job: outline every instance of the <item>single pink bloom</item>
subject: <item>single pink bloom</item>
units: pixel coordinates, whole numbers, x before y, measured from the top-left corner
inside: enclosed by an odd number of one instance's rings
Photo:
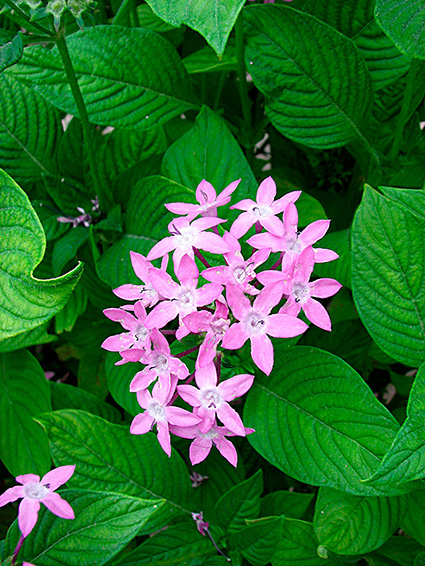
[[[269,287],[277,284],[282,286],[283,295],[289,295],[292,289],[292,280],[294,268],[294,260],[292,255],[285,253],[282,260],[281,269],[267,270],[260,273],[256,276],[259,282],[266,287]]]
[[[197,415],[202,418],[202,422],[198,425],[202,433],[208,432],[214,424],[216,415],[227,428],[236,434],[241,436],[245,436],[245,430],[241,419],[237,412],[228,403],[248,391],[252,385],[254,379],[254,375],[242,374],[226,380],[217,385],[217,374],[214,363],[212,363],[204,368],[199,368],[195,373],[195,378],[198,389],[190,385],[185,385],[177,386],[177,392],[186,402],[195,407]]]
[[[223,338],[230,325],[230,321],[228,318],[228,307],[220,296],[216,301],[216,309],[214,313],[204,310],[191,313],[183,319],[183,323],[191,332],[196,334],[202,332],[206,332],[205,338],[200,347],[195,368],[200,368],[205,367],[213,361],[216,355],[217,347]]]
[[[239,179],[230,184],[217,196],[215,189],[211,184],[205,180],[201,181],[196,190],[196,198],[199,204],[199,205],[188,203],[173,203],[165,204],[165,206],[171,213],[182,215],[187,214],[191,220],[192,219],[199,215],[204,216],[217,217],[217,207],[225,205],[229,203],[231,199],[230,196],[237,187],[241,179]]]
[[[130,427],[130,433],[135,434],[144,434],[150,431],[155,423],[156,424],[158,433],[158,440],[165,453],[170,457],[171,455],[171,444],[169,430],[169,424],[185,427],[195,425],[201,422],[201,418],[181,408],[168,405],[173,395],[177,378],[171,377],[172,384],[168,392],[157,383],[154,387],[151,394],[148,389],[144,389],[137,392],[137,399],[140,406],[146,410],[142,413],[138,414],[133,420]]]
[[[228,266],[220,266],[208,268],[202,272],[202,276],[209,281],[225,285],[232,284],[238,286],[243,291],[253,295],[260,293],[255,287],[249,284],[256,276],[255,269],[267,260],[270,254],[270,249],[263,249],[256,252],[246,261],[241,254],[241,247],[238,240],[229,232],[225,232],[223,238],[229,246],[230,252],[223,254]]]
[[[227,221],[219,218],[201,218],[194,220],[191,224],[188,218],[181,217],[173,220],[168,226],[169,231],[172,235],[161,240],[151,249],[147,257],[149,261],[159,258],[174,250],[173,259],[175,271],[177,271],[181,260],[184,255],[189,255],[193,260],[194,256],[194,248],[220,254],[224,253],[228,251],[228,247],[222,237],[212,232],[204,231]]]
[[[125,300],[140,300],[144,307],[153,307],[158,302],[159,298],[158,292],[155,290],[150,281],[149,270],[153,265],[141,254],[131,251],[130,254],[132,266],[137,277],[144,283],[143,285],[125,284],[113,290],[115,295]],[[169,256],[165,256],[167,260]],[[165,271],[166,267],[163,268]]]
[[[222,286],[214,283],[207,284],[197,290],[199,272],[195,262],[189,255],[185,255],[182,259],[176,272],[178,278],[181,283],[180,285],[173,280],[170,275],[160,269],[152,268],[150,273],[152,282],[159,293],[166,299],[155,306],[146,319],[146,324],[147,328],[162,328],[177,316],[179,316],[180,326],[176,334],[176,338],[180,340],[190,332],[183,322],[184,317],[190,313],[196,311],[198,307],[208,305],[218,298],[222,291]]]
[[[280,309],[279,313],[296,317],[302,308],[307,318],[314,324],[324,330],[331,331],[331,321],[328,312],[322,304],[312,298],[313,297],[326,298],[332,296],[338,292],[342,285],[334,279],[324,278],[309,282],[315,261],[313,248],[309,246],[299,255],[294,263],[292,286],[288,299],[284,306]]]
[[[283,216],[284,222],[284,235],[277,235],[266,233],[260,234],[256,234],[247,240],[247,243],[257,249],[270,248],[272,252],[287,252],[294,255],[298,255],[307,247],[315,243],[325,235],[330,225],[330,220],[317,220],[306,227],[303,231],[299,232],[297,228],[298,222],[298,213],[296,207],[291,201],[286,208]],[[340,257],[334,251],[320,248],[314,249],[316,263],[322,263],[334,260]]]
[[[276,185],[272,177],[267,177],[260,185],[257,192],[257,200],[256,202],[251,199],[245,199],[229,208],[246,211],[239,215],[231,227],[230,231],[233,236],[238,239],[242,237],[257,222],[268,231],[278,236],[283,236],[284,232],[284,227],[282,223],[276,216],[279,213],[284,211],[289,202],[293,202],[297,200],[301,194],[301,191],[295,191],[287,194],[276,201],[274,201],[276,194]]]
[[[16,481],[22,485],[13,487],[6,490],[0,497],[0,507],[15,501],[20,498],[24,498],[19,506],[18,515],[18,521],[19,527],[24,537],[28,536],[36,524],[41,502],[53,513],[61,518],[70,519],[74,519],[74,513],[72,508],[69,503],[61,498],[59,494],[54,493],[56,489],[69,480],[75,469],[75,465],[67,465],[56,468],[45,474],[41,480],[38,475],[30,474],[21,475],[16,477]]]
[[[101,347],[109,351],[118,352],[122,353],[133,348],[146,351],[150,351],[150,335],[151,331],[145,325],[145,321],[147,316],[145,308],[140,300],[134,304],[134,316],[125,310],[118,308],[110,308],[103,311],[105,315],[111,320],[115,322],[119,322],[127,332],[109,337],[102,343]]]
[[[237,453],[235,447],[225,436],[238,436],[226,427],[217,426],[216,421],[209,431],[205,433],[201,432],[199,425],[190,427],[182,427],[170,426],[170,431],[174,434],[183,438],[194,439],[189,450],[189,454],[192,465],[198,464],[206,459],[213,445],[218,449],[220,453],[229,463],[235,467],[237,466]],[[244,436],[254,432],[254,429],[244,428]]]
[[[263,289],[256,298],[252,306],[249,300],[237,286],[227,286],[227,301],[236,319],[241,322],[232,325],[227,332],[222,343],[223,348],[230,349],[240,349],[249,338],[251,342],[251,353],[254,363],[265,373],[269,375],[273,367],[274,361],[273,345],[268,335],[274,337],[289,338],[302,334],[308,327],[304,322],[296,318],[281,314],[269,314],[272,308],[278,304],[283,294],[283,285],[276,284],[272,287]]]
[[[153,346],[153,350],[146,359],[147,366],[141,371],[137,373],[130,384],[130,392],[136,392],[142,389],[148,388],[157,378],[161,384],[161,387],[170,388],[171,384],[171,375],[175,376],[179,379],[184,379],[189,375],[189,371],[186,365],[179,359],[171,356],[170,348],[166,339],[157,329],[153,329],[151,336]]]

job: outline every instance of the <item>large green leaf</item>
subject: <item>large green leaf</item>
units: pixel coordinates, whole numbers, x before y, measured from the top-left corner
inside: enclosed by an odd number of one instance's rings
[[[378,468],[381,459],[389,448],[399,426],[387,409],[378,401],[360,376],[347,364],[332,354],[313,348],[296,346],[279,355],[279,365],[267,379],[257,379],[247,398],[244,414],[244,424],[256,430],[248,439],[253,447],[273,465],[300,481],[311,484],[332,487],[357,495],[374,495],[398,493],[398,486],[387,486],[380,492],[378,488],[364,485],[360,480],[368,478]]]
[[[188,565],[195,566],[202,564],[205,557],[217,553],[208,537],[203,537],[197,532],[195,523],[189,524],[181,523],[169,527],[164,531],[159,532],[119,560],[113,564],[124,566],[140,566],[144,565],[155,566],[176,565],[180,564],[184,566]]]
[[[277,518],[264,518],[253,521],[246,527],[236,532],[230,537],[229,542],[230,547],[239,551],[242,555],[245,558],[254,566],[264,566],[271,561],[282,535],[284,517]]]
[[[148,129],[161,124],[191,108],[196,108],[187,73],[177,53],[170,43],[157,34],[146,29],[99,25],[73,34],[66,39],[69,51],[91,123],[127,128]],[[24,56],[18,64],[6,71],[17,79],[30,85],[63,111],[78,116],[78,111],[63,68],[63,64],[56,48],[49,51],[39,45],[26,48]]]
[[[260,498],[263,488],[262,470],[260,469],[257,473],[250,478],[233,487],[220,498],[215,507],[215,513],[217,517],[218,524],[223,527],[225,531],[232,532],[239,530],[246,525],[245,519],[255,519],[258,515],[260,507]]]
[[[9,174],[18,180],[27,182],[40,178],[42,174],[48,174],[54,172],[54,155],[62,134],[59,112],[48,103],[42,96],[3,72],[0,76],[0,87],[2,102],[0,106],[0,167],[4,168]]]
[[[403,0],[376,0],[375,11],[375,16],[376,20],[385,33],[392,40],[402,53],[412,58],[425,59],[425,20],[424,16],[425,8],[425,0],[410,0],[407,2]]]
[[[421,562],[416,562],[415,558],[421,553],[423,552],[423,547],[413,539],[411,537],[403,536],[392,536],[382,547],[367,556],[367,563],[371,566],[421,566]]]
[[[173,516],[186,511],[185,507],[190,489],[189,475],[183,462],[177,453],[173,451],[170,460],[160,447],[155,434],[149,433],[139,436],[131,435],[128,426],[115,425],[106,421],[99,417],[77,410],[65,410],[43,415],[43,423],[50,439],[52,455],[56,465],[76,464],[76,471],[69,482],[69,486],[121,493],[147,499],[165,499],[166,503],[155,518],[162,526]]]
[[[249,71],[255,84],[266,96],[266,111],[274,126],[283,134],[293,140],[315,148],[330,148],[342,146],[356,139],[368,143],[361,131],[367,121],[372,101],[372,85],[370,76],[363,58],[353,42],[326,24],[307,14],[299,12],[288,6],[252,6],[245,10],[247,25],[247,45],[246,54]]]
[[[0,458],[13,476],[32,472],[43,476],[50,468],[50,454],[47,436],[43,428],[32,418],[43,412],[51,411],[51,403],[49,386],[41,367],[35,358],[26,349],[16,352],[0,354]]]
[[[384,87],[409,70],[409,60],[401,54],[389,37],[384,34],[377,24],[374,18],[374,1],[368,0],[345,0],[341,2],[324,2],[320,0],[310,0],[307,6],[307,11],[316,17],[332,26],[346,36],[352,39],[364,57],[372,79],[374,89],[377,90]]]
[[[51,323],[47,322],[35,328],[12,337],[4,339],[0,341],[0,352],[8,352],[17,350],[31,346],[43,344],[57,340],[56,336],[48,334],[48,328]]]
[[[204,106],[197,118],[194,127],[171,146],[165,154],[162,166],[162,174],[179,183],[194,190],[203,178],[209,181],[219,194],[228,184],[241,178],[241,182],[232,196],[232,203],[236,203],[248,195],[254,198],[258,185],[251,169],[239,145],[224,122],[210,109]],[[220,217],[220,211],[224,209],[219,209],[218,214]]]
[[[23,53],[23,46],[22,35],[20,32],[16,33],[12,31],[1,29],[0,32],[0,72],[6,68],[16,63],[21,57]]]
[[[69,502],[74,511],[75,519],[67,520],[56,516],[41,505],[37,526],[25,540],[19,555],[20,560],[35,563],[40,566],[87,566],[101,566],[115,555],[133,539],[144,524],[163,505],[163,501],[149,501],[115,493],[78,490],[61,491],[61,496]],[[15,521],[9,532],[6,543],[6,555],[11,555],[20,535]]]
[[[0,170],[0,227],[2,231],[0,246],[0,339],[11,337],[38,326],[53,317],[66,303],[82,272],[82,263],[70,272],[56,279],[40,280],[33,277],[34,270],[43,258],[46,246],[45,237],[41,224],[26,195],[14,181],[4,172]]]
[[[310,505],[314,497],[314,493],[301,493],[281,490],[279,491],[275,491],[262,498],[260,502],[260,516],[279,516],[284,515],[287,517],[298,519],[302,519]]]
[[[228,37],[234,25],[238,15],[244,3],[244,0],[206,0],[195,2],[189,2],[186,0],[175,0],[171,3],[167,0],[146,0],[154,12],[163,20],[174,26],[178,26],[185,24],[201,34],[213,48],[219,56],[223,55]]]
[[[335,553],[345,555],[363,554],[378,548],[389,538],[399,525],[403,499],[398,497],[368,497],[356,496],[328,488],[321,487],[315,508],[314,526],[319,542]]]
[[[137,401],[137,397],[135,393],[130,393],[130,384],[140,367],[133,363],[129,363],[118,366],[114,364],[122,358],[118,353],[107,352],[105,366],[108,388],[114,400],[131,415],[134,416],[141,412],[140,406]]]
[[[396,199],[396,189],[392,191],[392,199],[385,197],[370,187],[366,187],[362,202],[354,218],[352,233],[352,280],[354,300],[361,318],[368,331],[381,349],[396,360],[408,365],[419,366],[425,359],[425,282],[423,275],[425,268],[425,250],[423,244],[425,237],[425,223],[406,208],[402,199],[398,205]],[[400,194],[410,193],[414,196],[415,190],[399,190]]]

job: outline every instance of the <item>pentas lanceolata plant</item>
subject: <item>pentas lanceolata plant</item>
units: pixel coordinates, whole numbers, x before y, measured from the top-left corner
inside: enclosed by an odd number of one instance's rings
[[[234,467],[237,463],[237,451],[227,437],[250,435],[255,430],[245,427],[238,413],[229,403],[245,394],[254,383],[254,375],[244,373],[223,379],[221,373],[221,361],[227,350],[240,350],[249,339],[252,359],[255,365],[268,376],[275,365],[272,338],[293,338],[305,332],[309,326],[298,317],[301,309],[311,323],[326,331],[331,331],[331,320],[325,307],[315,299],[332,297],[342,287],[335,279],[326,278],[310,281],[315,263],[330,262],[339,256],[333,251],[312,246],[328,231],[330,220],[318,220],[299,231],[296,202],[302,191],[291,192],[276,200],[276,184],[270,176],[260,184],[255,200],[245,199],[229,207],[242,212],[227,230],[217,228],[227,222],[224,213],[218,209],[228,204],[240,180],[234,181],[218,195],[212,185],[206,180],[201,181],[196,191],[197,203],[166,203],[166,208],[177,216],[168,225],[169,235],[155,244],[146,257],[138,253],[131,252],[131,262],[141,285],[125,284],[114,290],[117,297],[134,303],[104,310],[104,314],[110,319],[121,324],[125,332],[105,339],[102,346],[107,350],[120,353],[122,359],[116,363],[139,362],[145,367],[136,372],[129,391],[136,393],[142,412],[135,417],[129,430],[133,434],[146,434],[156,425],[159,443],[167,455],[171,455],[170,433],[193,441],[190,447],[190,459],[193,465],[203,461],[214,445]],[[168,339],[180,341],[189,334],[199,334],[201,338],[198,345],[172,357]],[[246,241],[254,250],[246,260],[242,254],[240,241],[253,226],[256,233]],[[194,373],[190,373],[182,357],[198,350]],[[217,265],[211,265],[202,252],[218,255]],[[187,403],[189,410],[173,404],[178,398]],[[176,281],[168,272],[170,252]],[[179,323],[176,330],[165,328],[176,319]],[[269,269],[258,270],[268,261],[272,263]],[[206,267],[200,273],[196,259]],[[152,262],[161,259],[161,266],[156,268]]]

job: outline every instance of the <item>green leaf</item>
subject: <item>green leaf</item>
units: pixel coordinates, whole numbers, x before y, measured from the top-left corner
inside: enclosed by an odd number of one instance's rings
[[[361,484],[361,480],[369,477],[379,466],[380,460],[389,448],[399,426],[387,409],[378,401],[361,377],[347,364],[333,355],[314,348],[296,346],[279,355],[279,365],[267,379],[257,379],[247,398],[244,414],[244,425],[254,428],[256,432],[248,436],[248,440],[256,450],[272,464],[291,476],[305,483],[332,487],[357,495],[386,495],[401,493],[396,486],[387,486],[382,490]]]
[[[151,566],[164,566],[168,564],[187,566],[186,565],[194,566],[202,564],[205,557],[217,553],[208,537],[203,537],[197,532],[195,523],[189,524],[181,523],[169,527],[164,531],[158,533],[151,537],[142,544],[121,559],[113,563],[122,566],[140,566],[145,564]]]
[[[354,41],[364,58],[372,79],[374,91],[383,88],[408,71],[409,67],[409,60],[399,52],[391,39],[384,34],[377,24],[374,17],[374,2],[369,0],[346,0],[342,2],[323,2],[319,0],[310,0],[305,10],[331,26]]]
[[[423,547],[414,540],[405,536],[393,536],[380,548],[367,556],[368,563],[372,566],[412,566],[412,564],[416,564],[415,557],[423,551]]]
[[[338,260],[321,264],[315,264],[314,269],[314,274],[320,277],[329,277],[337,280],[346,287],[351,288],[351,266],[350,233],[348,229],[326,234],[320,241],[320,247],[332,249],[339,254]]]
[[[197,107],[190,88],[190,81],[177,53],[170,43],[157,34],[146,29],[99,25],[67,36],[67,44],[72,62],[87,109],[90,122],[107,126],[135,129],[148,129],[161,124],[189,109]],[[78,111],[63,68],[63,64],[56,47],[51,52],[40,46],[31,46],[26,49],[23,57],[19,63],[7,71],[15,78],[31,86],[63,111],[78,116]],[[127,58],[123,64],[123,52]]]
[[[232,182],[240,178],[242,179],[238,187],[231,197],[234,204],[248,195],[255,195],[258,185],[250,167],[239,145],[225,124],[212,110],[204,106],[197,118],[194,127],[171,146],[164,156],[162,167],[162,174],[194,191],[203,178],[209,181],[219,193]]]
[[[49,323],[45,323],[37,327],[28,331],[19,334],[10,338],[4,339],[0,341],[0,352],[9,352],[25,348],[36,345],[45,344],[57,340],[56,336],[48,334]]]
[[[244,0],[210,0],[207,2],[187,2],[187,0],[174,0],[172,4],[167,0],[147,0],[147,2],[154,12],[162,19],[174,26],[178,26],[185,24],[201,34],[216,52],[219,57],[223,55],[228,38],[240,11],[244,3]]]
[[[132,363],[117,366],[114,364],[122,358],[118,353],[107,352],[105,366],[108,388],[114,400],[129,413],[133,417],[141,412],[140,406],[137,401],[137,397],[134,393],[130,393],[130,384],[136,374],[137,370]]]
[[[42,505],[40,510],[37,526],[25,540],[19,555],[19,560],[34,562],[41,566],[94,566],[101,566],[114,556],[131,541],[141,528],[163,505],[163,501],[149,501],[120,494],[114,493],[87,491],[74,489],[61,492],[61,496],[70,504],[74,511],[75,519],[71,520],[62,519],[49,511]],[[15,521],[7,535],[6,553],[11,554],[19,537],[19,532]]]
[[[1,459],[11,474],[15,476],[27,473],[35,473],[43,476],[50,468],[50,455],[47,435],[39,424],[32,419],[42,412],[51,411],[50,391],[49,386],[43,371],[36,359],[26,349],[17,352],[0,354],[1,377],[0,382],[0,455]]]
[[[318,554],[318,548],[319,544],[314,532],[313,525],[310,523],[294,519],[289,519],[285,518],[283,525],[283,532],[274,556],[271,562],[273,566],[300,566],[298,565],[307,566],[335,566],[341,562],[328,558],[325,562]]]
[[[406,500],[406,511],[399,526],[423,545],[425,545],[425,493],[421,488],[420,490],[414,491],[405,496]]]
[[[191,54],[183,59],[183,63],[189,74],[203,73],[210,72],[237,71],[237,62],[236,51],[234,47],[228,46],[223,57],[219,58],[210,47],[206,46],[201,49]]]
[[[314,494],[310,493],[300,493],[281,490],[273,492],[260,499],[260,516],[279,516],[284,515],[287,517],[298,519],[302,519],[314,498]]]
[[[237,550],[254,566],[264,566],[271,561],[282,534],[284,517],[274,518],[275,519],[266,518],[257,520],[250,523],[249,526],[235,533],[230,537],[229,542],[230,547]]]
[[[322,149],[342,146],[354,140],[367,141],[362,132],[372,105],[372,86],[370,76],[363,58],[352,41],[308,14],[299,12],[289,7],[275,5],[271,6],[252,6],[245,10],[247,39],[246,57],[249,71],[256,86],[266,97],[266,112],[272,123],[283,135],[308,146]]]
[[[260,498],[263,488],[263,480],[262,471],[261,469],[250,478],[232,488],[219,499],[215,507],[215,512],[218,524],[226,531],[231,533],[239,530],[246,525],[245,519],[255,519],[258,515],[260,507]]]
[[[400,51],[410,58],[425,59],[425,49],[424,45],[425,41],[424,16],[425,4],[424,0],[411,0],[407,3],[402,0],[376,0],[375,9],[375,19],[386,35],[393,41]]]
[[[2,291],[0,297],[0,339],[11,337],[38,326],[50,319],[65,305],[82,272],[82,263],[70,272],[56,279],[40,280],[33,277],[34,270],[43,258],[46,246],[44,233],[41,224],[26,195],[14,181],[4,172],[0,170],[0,226],[2,230],[2,237],[0,245],[0,287]]]
[[[370,187],[366,187],[362,202],[355,216],[352,231],[352,279],[354,299],[360,316],[368,331],[381,349],[399,362],[417,367],[425,358],[425,281],[422,275],[425,268],[425,250],[422,244],[425,238],[425,224],[400,203],[381,195]],[[408,190],[399,191],[405,195]]]
[[[190,488],[189,475],[184,463],[174,449],[169,460],[159,445],[155,434],[149,433],[139,436],[131,435],[128,427],[110,423],[97,416],[88,414],[83,411],[65,410],[43,415],[42,423],[48,433],[53,459],[58,466],[72,463],[76,463],[76,471],[67,485],[83,488],[88,488],[100,491],[111,491],[148,499],[165,499],[166,503],[155,517],[155,528],[161,528],[174,516],[186,511],[185,507]]]
[[[64,331],[71,332],[79,316],[85,312],[87,305],[87,296],[80,282],[74,290],[68,302],[62,310],[55,316],[55,330],[58,335]]]
[[[53,411],[65,409],[79,409],[98,416],[113,423],[117,423],[121,422],[121,416],[118,410],[110,404],[103,401],[94,395],[78,387],[59,382],[49,381],[52,400],[52,407]]]
[[[22,57],[23,51],[23,45],[22,36],[20,32],[17,33],[3,29],[0,29],[0,72],[6,68],[16,63]]]
[[[425,364],[422,364],[416,376],[410,395],[407,410],[407,418],[395,438],[380,467],[367,483],[376,486],[401,484],[425,477],[425,405],[424,401],[425,395]]]
[[[0,167],[4,168],[9,174],[18,180],[28,182],[39,179],[44,174],[48,175],[55,172],[54,160],[55,150],[59,143],[62,133],[59,113],[41,96],[4,72],[0,76],[0,90],[2,94],[2,103],[0,107]]]
[[[356,496],[328,488],[321,487],[319,493],[315,508],[314,527],[319,542],[330,550],[338,554],[347,555],[364,554],[378,548],[387,541],[399,525],[400,518],[405,509],[402,505],[403,499],[398,497],[370,497]]]
[[[55,242],[53,250],[52,264],[54,275],[56,276],[60,275],[66,264],[74,258],[79,248],[88,239],[89,233],[88,229],[82,226],[78,226],[71,229],[61,238]]]

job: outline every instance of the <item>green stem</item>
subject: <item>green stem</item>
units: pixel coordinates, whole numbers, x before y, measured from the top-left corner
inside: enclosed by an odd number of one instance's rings
[[[250,106],[250,101],[248,95],[246,76],[245,56],[244,49],[243,17],[243,12],[241,11],[237,19],[235,27],[236,39],[236,47],[239,83],[239,89],[243,114],[247,129],[250,130],[252,126],[252,122]]]
[[[60,30],[56,36],[55,41],[64,66],[65,72],[69,82],[82,124],[83,134],[87,152],[90,170],[96,195],[98,196],[100,209],[104,211],[108,209],[108,200],[107,195],[104,191],[98,175],[97,167],[93,143],[93,139],[87,111],[75,73],[67,46],[63,30]]]
[[[403,96],[401,109],[397,121],[395,138],[394,139],[390,153],[390,159],[393,160],[397,157],[402,140],[403,130],[408,118],[412,98],[413,94],[414,82],[416,78],[420,62],[419,60],[413,58],[408,74],[406,87]]]
[[[221,72],[220,75],[216,91],[216,93],[213,106],[213,110],[216,111],[218,109],[221,96],[227,76],[227,72]]]
[[[27,14],[18,6],[12,1],[14,0],[4,0],[5,3],[13,10],[28,22],[29,25],[51,37],[53,36],[53,33],[47,28],[41,25],[36,22],[31,21]]]
[[[131,0],[123,0],[115,16],[113,21],[113,25],[126,25],[127,22],[130,25],[131,22],[129,13],[131,8]]]
[[[134,0],[132,2],[132,12],[134,20],[135,27],[140,27],[140,21],[137,9],[137,2],[138,1]]]

